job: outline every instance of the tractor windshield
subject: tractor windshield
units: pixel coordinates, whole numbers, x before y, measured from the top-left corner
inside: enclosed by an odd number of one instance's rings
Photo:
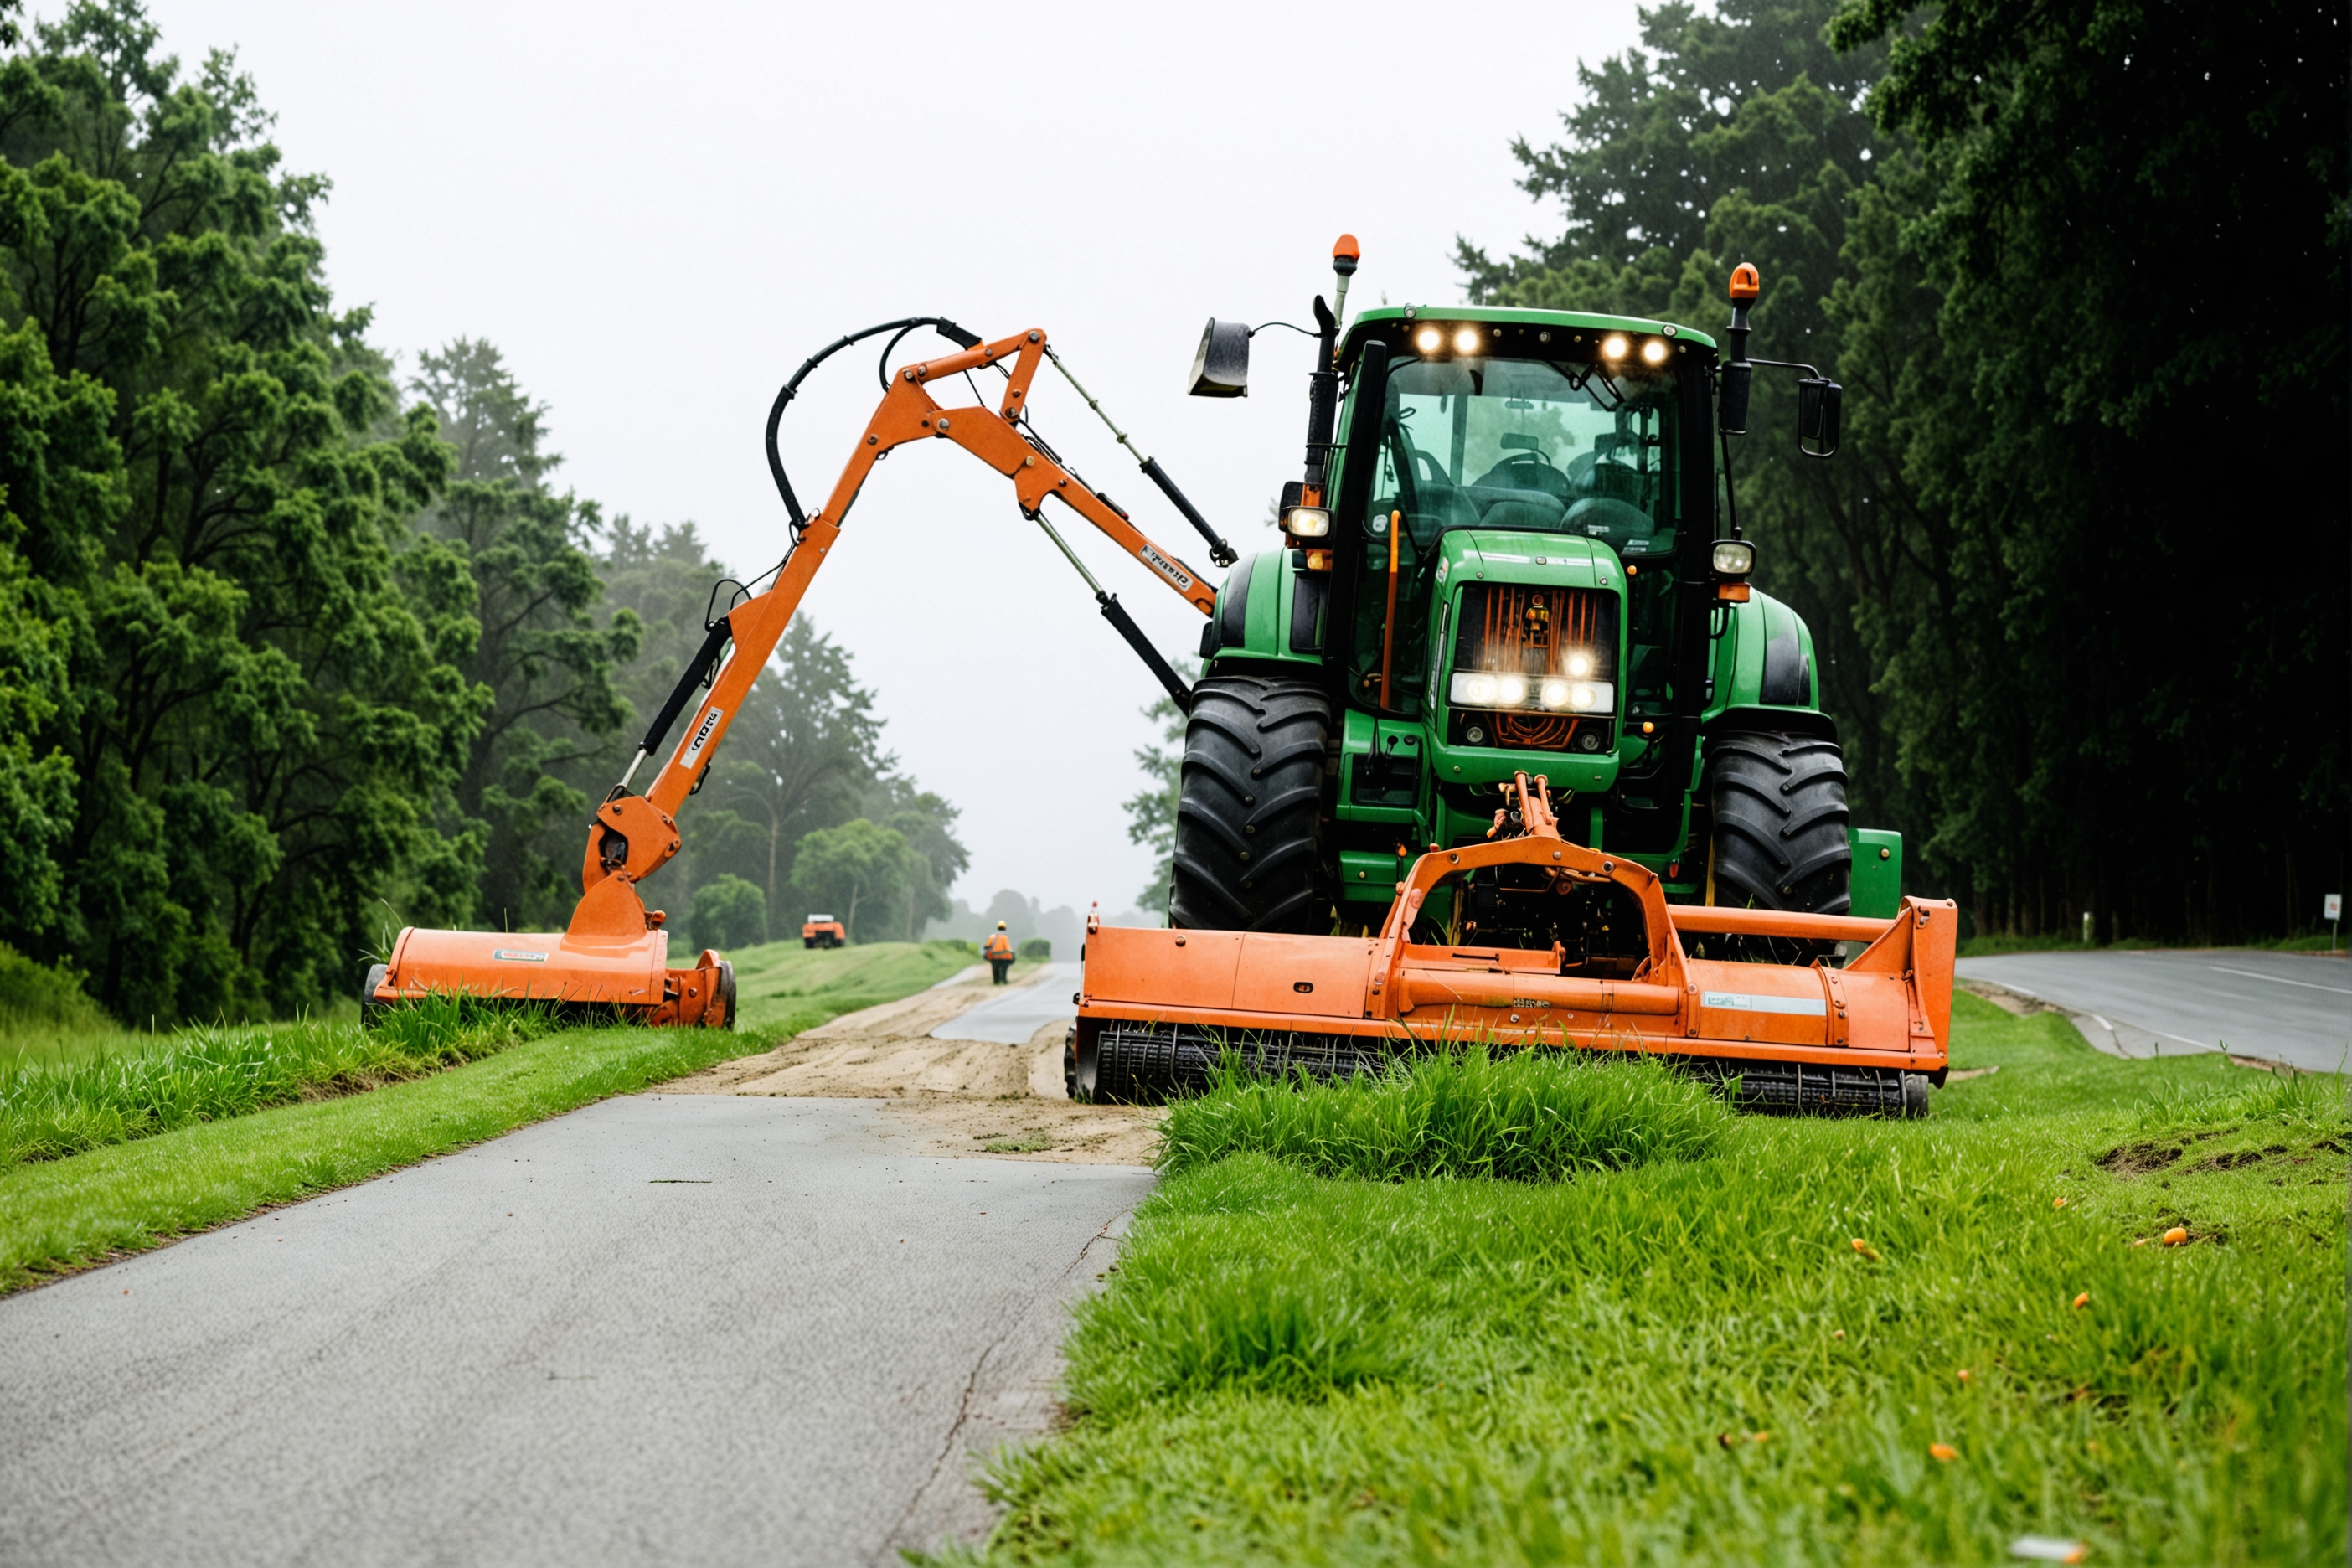
[[[1479,527],[1571,534],[1600,539],[1630,559],[1672,551],[1678,517],[1675,379],[1671,370],[1474,357],[1408,362],[1391,370],[1380,468],[1373,485],[1375,516],[1402,510],[1411,542],[1425,550],[1447,529]]]

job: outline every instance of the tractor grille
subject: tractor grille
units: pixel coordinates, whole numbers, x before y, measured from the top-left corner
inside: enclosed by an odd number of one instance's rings
[[[1570,677],[1572,658],[1590,661],[1578,679],[1616,684],[1617,599],[1601,590],[1507,584],[1473,584],[1463,590],[1453,648],[1452,670],[1505,671],[1527,677],[1532,689],[1548,678]],[[1447,725],[1448,744],[1563,752],[1597,752],[1609,749],[1613,732],[1613,714],[1568,714],[1531,706],[1509,709],[1449,709]]]

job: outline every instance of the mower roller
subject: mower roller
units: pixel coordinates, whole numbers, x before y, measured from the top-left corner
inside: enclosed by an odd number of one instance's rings
[[[1204,1083],[1231,1051],[1267,1072],[1347,1073],[1463,1043],[1654,1055],[1722,1081],[1757,1108],[1918,1114],[1946,1067],[1956,910],[1901,894],[1900,836],[1849,826],[1843,767],[1801,619],[1750,586],[1757,549],[1740,533],[1728,478],[1729,437],[1744,433],[1754,367],[1797,369],[1799,447],[1813,458],[1835,451],[1840,388],[1811,367],[1747,358],[1755,269],[1734,270],[1728,356],[1706,335],[1675,324],[1568,311],[1379,307],[1339,330],[1358,247],[1345,236],[1334,253],[1339,310],[1318,299],[1305,473],[1277,507],[1284,546],[1244,560],[1074,377],[1039,329],[986,342],[943,317],[905,318],[847,335],[809,358],[777,394],[765,448],[792,546],[770,574],[715,588],[701,645],[589,826],[580,902],[562,933],[404,931],[362,989],[364,1013],[445,990],[657,1024],[731,1027],[737,1016],[732,965],[714,951],[671,967],[663,911],[646,910],[638,889],[681,848],[678,821],[878,460],[918,440],[960,446],[1011,480],[1018,504],[1091,588],[1099,609],[1187,718],[1167,930],[1106,930],[1091,920],[1066,1072],[1073,1097],[1148,1102]],[[1213,585],[1064,462],[1028,417],[1034,377],[1051,363],[1231,573]],[[806,378],[834,353],[883,333],[880,402],[824,507],[804,514],[778,453],[778,426]],[[1189,686],[1045,518],[1048,499],[1080,515],[1204,617],[1200,681]],[[1191,373],[1195,395],[1244,394],[1251,329],[1212,320]],[[987,370],[1003,378],[995,404],[945,407],[931,393]],[[928,326],[957,352],[892,367],[898,343]],[[656,754],[665,758],[643,795],[631,784]]]

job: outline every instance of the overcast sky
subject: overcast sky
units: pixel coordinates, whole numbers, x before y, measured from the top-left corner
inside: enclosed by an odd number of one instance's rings
[[[320,227],[338,300],[373,306],[376,342],[403,359],[463,334],[492,340],[550,417],[560,482],[644,523],[693,520],[740,574],[765,569],[782,551],[784,517],[761,458],[759,430],[777,385],[815,348],[847,331],[905,314],[945,314],[990,337],[1043,326],[1079,378],[1236,542],[1264,547],[1266,504],[1301,462],[1309,340],[1276,331],[1257,337],[1247,401],[1188,400],[1181,384],[1206,317],[1306,320],[1338,233],[1357,233],[1365,256],[1349,304],[1457,301],[1456,235],[1502,252],[1559,223],[1515,186],[1514,136],[1549,142],[1575,93],[1575,69],[1636,41],[1631,0],[1531,4],[856,5],[293,4],[274,0],[149,0],[168,47],[193,69],[210,47],[234,47],[258,87],[290,167],[332,178]],[[851,649],[903,769],[958,805],[973,866],[955,890],[977,904],[1008,885],[1055,904],[1128,909],[1150,870],[1119,804],[1141,785],[1131,752],[1152,737],[1140,710],[1158,689],[998,478],[959,449],[919,446],[877,469],[803,612]],[[784,454],[805,505],[828,490],[878,395],[871,353],[858,351],[820,371],[785,421]],[[1050,371],[1034,395],[1038,428],[1161,542],[1206,570],[1206,550]],[[1089,532],[1089,563],[1170,655],[1197,647],[1199,615]]]

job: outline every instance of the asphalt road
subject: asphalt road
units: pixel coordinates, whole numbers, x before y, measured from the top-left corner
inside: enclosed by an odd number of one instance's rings
[[[1080,965],[1075,963],[1052,963],[1042,965],[1032,981],[970,1009],[931,1030],[932,1038],[1025,1044],[1045,1025],[1076,1018],[1076,1009],[1070,998],[1080,981]]]
[[[971,1455],[1045,1426],[1068,1304],[1091,1287],[1150,1174],[1135,1168],[928,1157],[877,1101],[653,1095],[609,1101],[460,1153],[0,1301],[0,1563],[842,1564],[897,1561],[895,1551],[984,1529],[989,1513],[970,1482]]]
[[[2344,1071],[2352,1054],[2352,961],[2264,951],[2222,949],[2023,953],[1959,961],[1959,976],[1992,982],[2070,1010],[2086,1038],[2100,1048],[2132,1057],[2218,1048],[2314,1070]]]

